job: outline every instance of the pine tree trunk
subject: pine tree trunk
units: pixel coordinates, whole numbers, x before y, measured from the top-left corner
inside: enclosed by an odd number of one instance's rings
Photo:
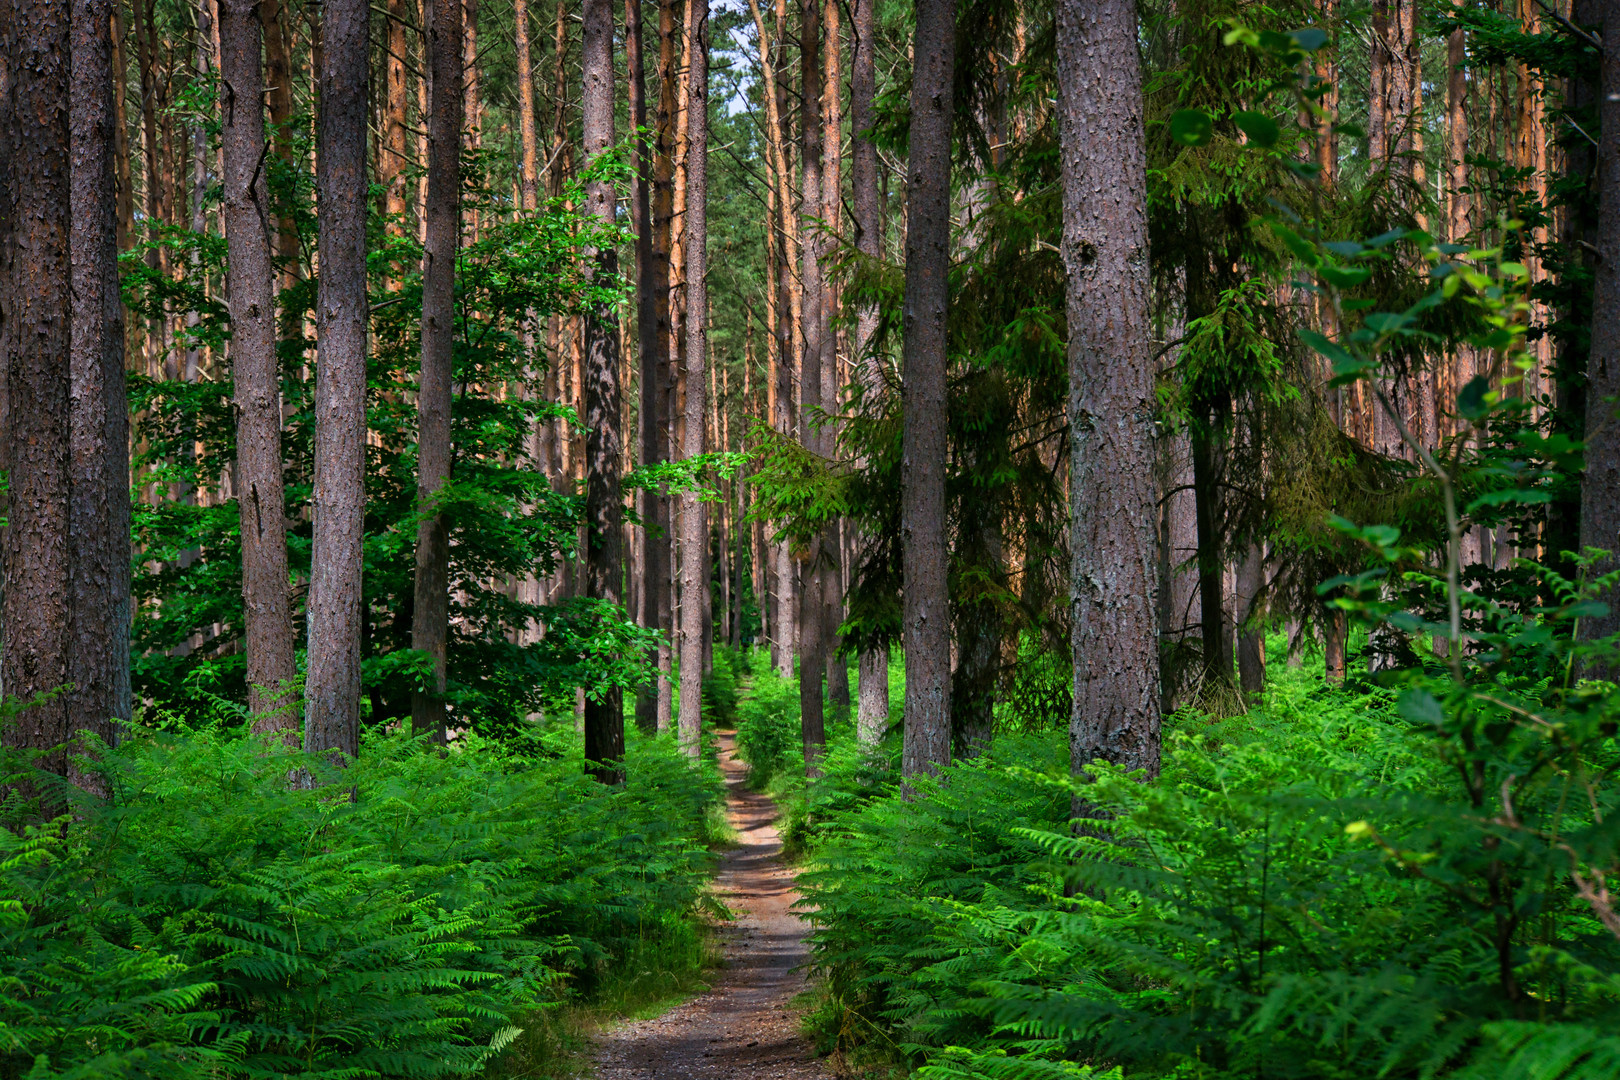
[[[402,221],[407,212],[406,169],[412,162],[408,146],[408,91],[406,58],[408,50],[407,24],[408,0],[389,0],[384,67],[385,98],[384,107],[383,142],[378,154],[378,180],[384,191],[384,213],[397,222],[389,227],[390,235],[403,235]]]
[[[451,457],[451,393],[455,324],[453,282],[460,240],[459,211],[462,110],[462,8],[460,0],[427,0],[430,93],[428,187],[425,212],[426,234],[422,280],[421,342],[422,354],[418,393],[418,503],[424,510],[433,507],[449,476]],[[446,736],[445,701],[449,623],[449,537],[444,515],[435,512],[420,521],[416,542],[412,647],[428,654],[433,666],[432,686],[412,693],[412,730],[442,743]]]
[[[317,302],[318,356],[315,409],[313,498],[314,524],[308,619],[305,750],[358,755],[365,464],[367,335],[366,200],[368,185],[366,154],[369,7],[366,0],[324,0],[324,66],[320,73],[317,187],[320,265]]]
[[[841,236],[841,186],[840,21],[838,0],[824,0],[825,31],[822,115],[823,124],[822,203],[821,217],[826,228]],[[828,705],[836,716],[847,717],[850,703],[847,665],[839,655],[838,632],[844,612],[842,521],[831,526],[825,536],[822,594],[824,614],[823,638]],[[833,320],[840,304],[836,280],[824,277],[822,301],[822,403],[829,413],[838,414],[841,383],[838,359],[838,336]],[[831,457],[836,452],[837,428],[831,425],[822,431],[822,454]]]
[[[654,127],[650,262],[645,285],[652,309],[651,354],[643,347],[643,379],[650,365],[652,386],[656,399],[652,420],[644,435],[643,451],[651,462],[666,462],[672,455],[670,432],[674,408],[674,372],[671,365],[672,322],[670,300],[674,205],[674,130],[678,81],[676,0],[658,0],[658,99]],[[647,590],[657,605],[657,626],[663,633],[656,654],[658,676],[655,691],[655,726],[660,732],[669,730],[674,722],[674,606],[671,602],[674,522],[668,493],[660,491],[654,501],[656,535],[649,537]]]
[[[811,453],[823,451],[823,438],[819,426],[822,401],[823,336],[821,236],[815,221],[824,211],[820,197],[822,164],[820,4],[822,0],[802,0],[800,29],[802,108],[801,116],[803,200],[800,207],[804,218],[800,233],[801,338],[799,440]],[[825,583],[825,534],[810,541],[808,558],[801,568],[802,591],[799,618],[799,696],[804,759],[808,773],[815,776],[825,743],[823,684],[825,665],[823,590]]]
[[[1611,554],[1592,569],[1592,576],[1612,570],[1617,564],[1616,553],[1620,553],[1620,424],[1616,423],[1615,399],[1620,395],[1620,136],[1620,6],[1610,3],[1603,6],[1599,147],[1597,169],[1599,179],[1597,247],[1602,254],[1595,264],[1592,328],[1587,373],[1586,469],[1582,485],[1581,544],[1608,550]],[[1620,596],[1603,597],[1610,611],[1602,617],[1582,619],[1580,629],[1583,639],[1592,640],[1620,632]]]
[[[903,422],[902,507],[903,617],[906,671],[902,773],[906,778],[948,765],[950,758],[950,643],[944,467],[946,452],[946,328],[950,231],[951,132],[955,51],[955,5],[947,0],[917,0],[908,179],[902,399]]]
[[[1238,654],[1239,685],[1246,699],[1263,692],[1266,666],[1264,627],[1251,623],[1256,602],[1265,585],[1265,568],[1263,550],[1259,544],[1251,544],[1246,549],[1238,565],[1236,583],[1237,602]]]
[[[708,301],[706,287],[708,116],[708,0],[690,0],[686,123],[686,201],[685,256],[686,418],[683,456],[689,460],[705,453],[705,370],[708,348]],[[705,606],[709,599],[709,539],[706,506],[694,491],[682,493],[682,624],[680,669],[679,742],[683,751],[695,760],[700,753],[702,683],[705,666]]]
[[[616,606],[621,600],[620,416],[619,337],[616,314],[611,304],[588,308],[584,320],[584,420],[587,428],[585,457],[587,545],[587,596]],[[611,151],[614,141],[613,7],[610,0],[585,0],[583,10],[583,147],[587,163]],[[624,757],[624,736],[621,693],[616,687],[600,687],[585,703],[585,755],[589,771],[603,783],[618,783],[624,776],[617,763]],[[615,196],[611,182],[597,180],[587,186],[586,211],[606,225],[613,221]],[[594,275],[605,282],[617,276],[617,253],[609,246],[590,252]]]
[[[1062,0],[1056,16],[1064,206],[1064,256],[1069,275],[1068,297],[1071,458],[1071,599],[1073,614],[1074,708],[1070,723],[1071,766],[1078,775],[1096,758],[1152,776],[1158,773],[1160,730],[1154,527],[1153,365],[1149,345],[1145,150],[1135,5],[1125,0]]]
[[[880,201],[877,151],[871,137],[875,119],[876,0],[854,0],[852,18],[851,97],[851,169],[854,245],[863,256],[874,259],[880,257]],[[874,746],[881,739],[888,723],[889,694],[887,649],[865,649],[858,657],[857,737],[864,746]],[[878,312],[869,304],[857,313],[854,361],[862,393],[868,403],[876,402],[886,392],[881,364],[871,350],[878,323]]]
[[[70,168],[71,351],[69,377],[69,526],[72,594],[66,705],[71,726],[113,742],[118,734],[111,721],[131,718],[130,651],[131,600],[130,481],[122,303],[120,298],[113,156],[117,146],[110,0],[74,0],[71,19]],[[100,787],[89,777],[73,776],[81,786]]]
[[[280,0],[261,0],[257,10],[263,31],[265,64],[264,83],[269,110],[270,138],[275,155],[289,168],[294,165],[294,146],[291,125],[293,108],[291,64],[286,40],[284,10]],[[295,220],[291,213],[283,212],[277,216],[278,230],[276,257],[282,268],[285,282],[289,284],[299,277],[299,239]]]
[[[1229,408],[1224,402],[1211,409],[1211,416],[1194,428],[1191,439],[1197,544],[1197,559],[1204,683],[1207,693],[1219,693],[1232,682],[1233,666],[1231,627],[1225,613],[1223,511],[1221,494],[1224,470],[1224,426]]]
[[[528,0],[514,0],[515,48],[517,71],[519,144],[520,148],[520,166],[519,185],[521,209],[531,211],[537,207],[539,186],[538,139],[535,110],[534,75],[528,8]],[[631,5],[637,0],[627,0]]]
[[[221,69],[225,98],[222,104],[223,199],[228,261],[227,280],[232,337],[230,343],[238,440],[235,485],[240,511],[249,706],[257,732],[293,730],[298,724],[289,695],[296,675],[290,607],[281,445],[281,409],[275,325],[274,271],[265,223],[270,213],[263,166],[266,144],[262,109],[263,91],[258,22],[252,0],[220,0]]]
[[[7,0],[0,8],[7,77],[0,87],[5,96],[0,173],[8,181],[0,190],[0,224],[5,224],[6,308],[3,323],[8,417],[5,463],[9,481],[4,549],[3,688],[8,697],[25,702],[37,694],[55,691],[67,681],[73,643],[70,431],[64,422],[69,406],[69,371],[73,355],[69,93],[70,5],[66,0]],[[64,697],[58,696],[23,709],[13,723],[0,728],[3,743],[43,751],[68,742],[74,722]],[[69,752],[64,748],[37,760],[39,769],[66,776]]]

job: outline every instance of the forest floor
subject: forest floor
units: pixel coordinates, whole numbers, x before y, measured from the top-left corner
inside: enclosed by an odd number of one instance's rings
[[[728,814],[740,843],[723,857],[714,891],[735,917],[718,928],[725,960],[710,991],[655,1018],[628,1022],[600,1035],[595,1075],[601,1080],[825,1080],[833,1075],[802,1034],[793,998],[805,989],[806,925],[791,908],[799,898],[793,873],[782,859],[776,805],[764,794],[747,788],[747,765],[736,758],[733,734],[720,733],[720,762],[728,787]]]

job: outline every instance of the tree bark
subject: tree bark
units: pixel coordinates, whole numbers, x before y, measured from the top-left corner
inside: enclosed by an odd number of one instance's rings
[[[269,109],[270,137],[275,155],[289,168],[293,167],[294,148],[291,126],[293,102],[291,68],[281,0],[261,0],[257,8],[263,31],[265,64],[264,83]],[[275,251],[282,268],[285,282],[290,283],[299,277],[299,238],[294,216],[284,211],[277,218],[279,235]]]
[[[447,522],[435,504],[451,470],[452,373],[455,327],[453,284],[459,245],[460,159],[462,130],[462,6],[460,0],[428,0],[428,37],[430,97],[428,183],[420,333],[422,353],[418,392],[418,506],[423,515],[416,539],[412,648],[428,654],[432,665],[432,686],[412,693],[412,730],[441,743],[446,737],[445,701],[449,623],[449,547]]]
[[[823,0],[825,39],[823,58],[822,220],[834,235],[841,235],[841,138],[842,112],[840,102],[840,20],[838,0]],[[842,538],[844,525],[839,520],[824,534],[822,595],[824,615],[823,645],[827,703],[836,716],[847,717],[850,705],[847,663],[840,657],[838,632],[843,620],[844,603]],[[842,382],[838,360],[838,333],[832,320],[839,307],[839,292],[835,278],[822,278],[822,403],[827,412],[837,415]],[[837,426],[828,426],[822,431],[823,454],[831,457],[836,450]]]
[[[520,167],[519,184],[521,208],[527,212],[537,208],[539,187],[538,139],[535,110],[534,77],[528,9],[528,0],[514,0],[515,44],[517,71],[519,141],[520,145]],[[627,0],[627,4],[634,4],[636,0]]]
[[[951,133],[955,51],[955,5],[948,0],[917,0],[908,179],[902,399],[903,422],[902,505],[903,616],[906,675],[902,772],[907,777],[943,768],[950,761],[950,645],[944,469],[946,453],[946,334],[950,230]]]
[[[803,198],[801,202],[801,335],[799,440],[805,448],[817,454],[825,450],[819,414],[823,406],[823,285],[821,261],[822,236],[816,220],[825,212],[822,200],[822,163],[820,0],[802,0],[800,28],[802,109],[801,116]],[[822,533],[809,542],[807,559],[801,568],[802,593],[799,615],[799,694],[804,760],[808,773],[815,776],[825,745],[823,681],[826,666],[824,601],[826,536]]]
[[[658,0],[658,100],[655,117],[651,214],[651,251],[646,284],[652,311],[651,353],[643,352],[643,379],[650,363],[656,405],[652,425],[644,432],[643,452],[651,452],[648,462],[665,462],[671,457],[670,431],[674,404],[674,372],[671,365],[672,318],[670,300],[674,205],[674,130],[678,82],[676,0]],[[658,732],[668,731],[674,722],[673,641],[672,565],[673,517],[667,492],[660,491],[654,502],[656,535],[650,535],[647,589],[656,607],[657,626],[663,633],[656,654],[658,676],[655,691],[655,725]]]
[[[709,16],[707,0],[687,0],[696,7],[691,21],[690,60],[687,88],[685,273],[686,281],[686,415],[684,456],[689,460],[705,453],[705,370],[708,348],[708,301],[706,288]],[[709,597],[709,540],[706,506],[695,491],[682,494],[682,534],[683,566],[681,603],[684,614],[681,637],[680,746],[694,760],[700,755],[701,707],[705,644],[705,604]]]
[[[876,30],[876,0],[854,0],[852,14],[851,99],[851,175],[854,245],[862,256],[873,259],[880,257],[880,199],[877,150],[871,136],[874,125]],[[875,746],[887,728],[889,707],[888,650],[862,650],[858,658],[857,731],[861,745]],[[885,393],[882,365],[872,350],[879,317],[874,305],[864,305],[857,314],[854,362],[863,396],[870,404]]]
[[[407,23],[409,9],[408,0],[389,0],[385,42],[387,50],[384,60],[384,105],[383,144],[378,155],[378,180],[384,191],[384,213],[396,222],[388,227],[391,235],[403,235],[402,221],[408,210],[405,168],[412,163],[408,147],[408,92],[406,58],[408,50]]]
[[[111,721],[131,718],[130,651],[131,600],[130,483],[122,311],[117,260],[117,221],[113,157],[116,145],[110,12],[112,0],[73,0],[72,17],[70,112],[72,314],[69,383],[69,479],[72,495],[69,509],[72,615],[68,677],[74,688],[65,696],[69,719],[76,730],[93,732],[109,743],[117,737]],[[89,786],[89,777],[74,779]]]
[[[1071,471],[1071,599],[1073,615],[1074,704],[1070,724],[1071,767],[1079,775],[1096,758],[1155,777],[1159,767],[1160,729],[1154,523],[1153,365],[1149,344],[1146,173],[1136,12],[1130,0],[1062,0],[1056,13],[1064,216],[1063,252],[1068,275]]]
[[[1237,658],[1240,688],[1247,699],[1262,692],[1264,687],[1266,664],[1264,627],[1251,624],[1256,602],[1265,585],[1265,571],[1263,550],[1259,544],[1250,544],[1238,565],[1236,582],[1238,639]]]
[[[311,577],[307,611],[308,633],[305,750],[358,755],[366,421],[367,301],[366,246],[368,55],[368,0],[325,0],[316,186],[319,212],[318,347],[314,443],[314,522]]]
[[[620,420],[619,337],[616,314],[609,304],[589,308],[584,318],[584,418],[586,427],[587,596],[617,605],[621,597]],[[610,0],[583,0],[583,133],[585,161],[593,163],[613,148],[614,134],[613,8]],[[606,784],[619,782],[624,774],[617,764],[624,755],[624,732],[620,690],[604,688],[585,705],[585,757],[591,773]],[[586,210],[607,226],[613,221],[615,195],[611,182],[597,180],[588,185]],[[617,276],[617,253],[609,246],[590,252],[595,277],[605,281]]]
[[[1597,246],[1602,256],[1595,261],[1592,325],[1587,373],[1586,469],[1582,485],[1581,544],[1605,549],[1611,554],[1592,569],[1592,577],[1613,569],[1620,553],[1620,423],[1616,423],[1616,402],[1620,395],[1620,6],[1610,3],[1603,6],[1598,183],[1599,216]],[[1588,641],[1620,632],[1620,596],[1612,594],[1602,598],[1610,607],[1605,616],[1581,620],[1581,636]],[[1615,665],[1602,665],[1612,671]]]
[[[281,408],[275,322],[274,270],[267,224],[270,214],[264,163],[266,150],[259,24],[252,0],[221,0],[219,12],[223,93],[223,205],[228,258],[227,278],[238,448],[235,481],[240,514],[249,706],[255,732],[292,732],[298,723],[290,693],[296,674],[290,607],[281,445]]]

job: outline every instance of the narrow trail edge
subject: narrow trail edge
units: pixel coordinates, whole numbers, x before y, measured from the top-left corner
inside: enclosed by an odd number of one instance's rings
[[[715,882],[715,893],[736,916],[719,929],[726,961],[710,991],[655,1018],[625,1023],[600,1035],[594,1075],[600,1080],[647,1080],[658,1077],[700,1080],[828,1080],[833,1074],[801,1034],[791,999],[805,988],[803,967],[808,958],[807,926],[791,909],[799,897],[792,872],[782,860],[775,802],[747,786],[747,766],[736,757],[733,733],[720,733],[720,765],[728,787],[727,812],[740,843],[723,857]]]

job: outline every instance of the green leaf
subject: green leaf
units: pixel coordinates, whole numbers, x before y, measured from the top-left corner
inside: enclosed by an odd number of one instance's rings
[[[1233,118],[1236,126],[1248,136],[1251,141],[1267,149],[1275,146],[1280,136],[1280,129],[1275,120],[1265,114],[1251,111],[1243,111],[1235,114]]]
[[[1324,265],[1319,270],[1322,277],[1331,284],[1337,287],[1346,288],[1361,285],[1369,279],[1371,271],[1361,267],[1347,267]]]
[[[1170,118],[1170,131],[1173,141],[1191,147],[1203,146],[1209,142],[1213,133],[1213,126],[1211,118],[1201,110],[1185,109],[1177,112]]]
[[[1499,491],[1488,492],[1477,497],[1468,505],[1466,512],[1470,514],[1481,508],[1516,504],[1521,505],[1544,504],[1552,501],[1552,492],[1540,489],[1508,489]]]

